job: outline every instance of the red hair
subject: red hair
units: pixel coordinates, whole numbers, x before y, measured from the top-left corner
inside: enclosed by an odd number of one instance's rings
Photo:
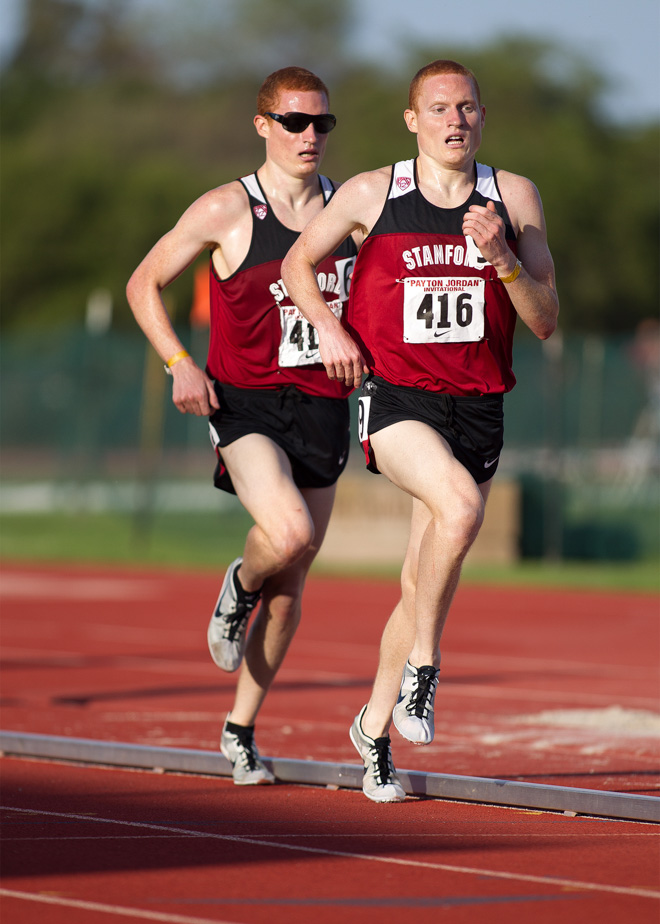
[[[280,93],[284,90],[310,91],[324,94],[329,104],[329,92],[324,82],[312,72],[301,67],[291,66],[276,71],[269,75],[264,81],[257,95],[257,112],[261,115],[274,110],[279,100]]]
[[[409,109],[415,110],[422,83],[427,79],[431,77],[447,74],[454,74],[466,77],[471,80],[474,86],[476,93],[477,102],[481,104],[480,90],[478,82],[474,74],[466,67],[452,60],[439,59],[421,68],[413,78],[410,85],[409,92]]]

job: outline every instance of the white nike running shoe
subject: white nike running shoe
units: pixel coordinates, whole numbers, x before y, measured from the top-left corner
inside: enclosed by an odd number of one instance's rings
[[[254,740],[254,727],[246,728],[233,726],[241,730],[228,731],[226,719],[221,735],[220,748],[222,753],[232,765],[232,776],[236,785],[260,785],[273,783],[275,778],[262,761]]]
[[[399,802],[406,798],[406,794],[397,776],[392,762],[389,735],[373,739],[367,736],[362,729],[362,719],[366,710],[366,704],[356,717],[350,730],[350,737],[364,763],[363,792],[371,800],[378,803]]]
[[[395,726],[402,736],[413,743],[424,745],[431,743],[434,737],[434,700],[438,680],[439,670],[431,666],[414,667],[407,661],[404,669],[399,697],[393,711],[393,719]]]
[[[242,660],[246,644],[247,623],[252,612],[260,600],[261,591],[249,592],[244,591],[237,576],[237,572],[243,560],[239,557],[229,567],[225,576],[215,608],[209,624],[207,635],[209,650],[216,665],[226,672],[233,672],[238,668]]]

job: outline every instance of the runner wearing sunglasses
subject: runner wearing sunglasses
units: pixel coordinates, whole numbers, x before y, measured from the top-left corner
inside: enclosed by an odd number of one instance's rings
[[[318,115],[312,115],[307,113],[297,112],[288,112],[282,115],[277,113],[270,112],[266,112],[265,115],[282,124],[284,128],[288,132],[298,134],[304,131],[308,125],[313,124],[316,131],[320,134],[326,134],[333,130],[336,124],[336,120],[335,116],[329,113]]]
[[[348,386],[328,379],[319,353],[316,332],[293,305],[281,278],[281,262],[309,220],[322,211],[335,192],[335,184],[318,173],[335,117],[328,112],[328,89],[318,77],[303,68],[288,67],[269,75],[259,91],[254,125],[266,148],[266,160],[255,172],[205,193],[185,211],[173,229],[161,238],[132,274],[126,293],[136,319],[173,377],[173,401],[180,412],[209,417],[210,436],[218,458],[213,482],[219,489],[235,493],[254,520],[241,554],[228,569],[208,627],[208,644],[213,661],[224,671],[240,670],[234,701],[221,734],[221,751],[231,762],[236,784],[272,783],[273,775],[260,758],[253,738],[256,718],[295,632],[301,613],[301,598],[307,573],[323,539],[333,505],[336,481],[346,464],[349,442]],[[210,251],[210,342],[205,371],[189,356],[170,321],[160,293],[206,250]],[[318,268],[318,281],[330,310],[340,319],[347,299],[350,277],[357,249],[350,236]],[[247,627],[250,615],[255,614],[248,638]]]

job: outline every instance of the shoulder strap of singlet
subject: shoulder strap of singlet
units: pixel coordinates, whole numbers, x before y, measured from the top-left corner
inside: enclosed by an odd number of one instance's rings
[[[392,168],[392,176],[388,195],[389,199],[398,198],[411,192],[416,189],[415,172],[415,159],[395,163]],[[481,195],[494,201],[502,201],[492,167],[476,163],[476,189]]]
[[[495,201],[502,201],[495,177],[494,171],[492,167],[476,163],[477,180],[476,181],[476,191],[486,198]]]
[[[416,189],[415,172],[415,159],[403,161],[395,163],[392,168],[392,176],[388,195],[388,199],[398,198],[411,192]]]
[[[324,203],[327,204],[334,194],[335,190],[334,186],[331,180],[325,176],[319,174],[319,179],[321,183],[322,192],[324,197]]]
[[[257,178],[256,173],[251,174],[243,177],[239,180],[245,188],[249,195],[261,203],[266,204],[266,199]]]

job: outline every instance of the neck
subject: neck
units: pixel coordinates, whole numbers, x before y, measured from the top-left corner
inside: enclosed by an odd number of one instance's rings
[[[475,161],[473,156],[464,163],[454,165],[450,164],[441,164],[432,158],[420,153],[416,161],[418,186],[425,196],[432,201],[441,200],[437,203],[447,206],[461,204],[474,186],[475,176]]]
[[[302,208],[319,194],[320,188],[317,170],[301,175],[292,175],[272,162],[267,160],[257,171],[258,178],[267,197],[272,201],[276,200],[293,209]]]

